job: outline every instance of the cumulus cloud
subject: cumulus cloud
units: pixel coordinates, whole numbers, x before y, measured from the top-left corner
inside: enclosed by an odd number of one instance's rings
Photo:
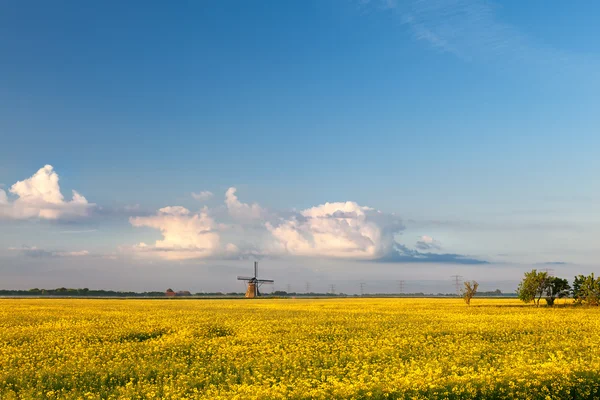
[[[11,202],[4,190],[0,190],[0,217],[19,219],[36,218],[54,220],[87,216],[95,205],[88,202],[86,198],[73,189],[71,201],[65,201],[59,187],[59,177],[51,165],[46,165],[29,178],[15,183],[8,191],[19,198]]]
[[[422,235],[419,240],[416,244],[416,248],[420,250],[440,250],[441,248],[441,244],[440,242],[435,240],[431,237],[426,235]]]
[[[218,230],[219,226],[209,214],[206,208],[197,213],[193,213],[181,206],[162,207],[154,216],[136,217],[130,218],[130,223],[135,227],[147,227],[160,230],[163,240],[157,240],[153,246],[142,243],[134,246],[134,250],[142,254],[155,254],[165,259],[178,260],[208,257],[215,254],[220,249],[220,236]]]
[[[180,206],[162,207],[155,215],[131,217],[129,222],[136,227],[149,227],[160,231],[163,237],[153,244],[139,243],[131,248],[138,254],[172,260],[196,259],[200,258],[237,259],[268,257],[291,256],[383,261],[392,262],[441,262],[471,264],[486,262],[457,254],[439,254],[409,249],[395,240],[396,236],[405,229],[401,220],[396,214],[386,213],[351,201],[326,203],[297,212],[269,213],[257,204],[242,203],[237,197],[235,188],[229,188],[225,196],[225,204],[229,216],[233,221],[227,224],[218,223],[216,219],[228,217],[220,213],[220,209],[210,210],[206,207],[197,213]],[[440,249],[440,243],[428,236],[422,236],[416,246],[422,250]]]
[[[213,197],[213,193],[209,191],[202,191],[198,193],[192,192],[191,195],[193,198],[199,201],[205,201]]]
[[[282,253],[299,256],[312,256],[342,258],[373,259],[384,256],[393,250],[395,234],[403,229],[400,219],[393,214],[386,214],[368,207],[361,206],[354,202],[343,202],[327,203],[304,210],[294,217],[282,220],[276,225],[267,222],[266,227],[276,241],[276,250]]]
[[[241,220],[256,220],[262,218],[266,213],[264,209],[260,207],[257,203],[249,204],[240,202],[238,198],[235,194],[237,190],[235,187],[231,187],[226,191],[225,198],[225,203],[227,207],[229,213],[233,218]]]
[[[35,258],[56,257],[77,257],[88,256],[90,255],[89,251],[85,250],[77,251],[51,251],[43,249],[33,246],[23,246],[20,248],[16,248],[12,247],[8,250],[19,251],[23,255],[29,257]]]

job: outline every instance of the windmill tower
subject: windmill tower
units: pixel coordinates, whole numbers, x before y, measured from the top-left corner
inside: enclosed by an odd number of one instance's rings
[[[258,279],[258,263],[256,260],[254,263],[254,277],[248,277],[238,276],[237,279],[247,282],[247,288],[245,296],[247,298],[255,298],[260,295],[259,288],[264,283],[270,284],[274,283],[274,280],[262,279]]]

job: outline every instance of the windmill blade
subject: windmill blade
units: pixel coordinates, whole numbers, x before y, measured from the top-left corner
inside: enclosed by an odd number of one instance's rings
[[[257,282],[264,283],[274,283],[274,280],[260,279],[258,279]]]
[[[237,279],[240,280],[252,280],[255,278],[251,277],[238,276]]]

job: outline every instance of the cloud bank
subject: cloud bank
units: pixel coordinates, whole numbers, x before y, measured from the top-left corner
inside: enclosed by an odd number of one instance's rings
[[[36,218],[50,220],[67,219],[87,216],[96,205],[88,202],[86,198],[73,189],[71,201],[66,201],[60,190],[59,177],[51,165],[46,165],[29,178],[15,183],[8,191],[18,198],[11,202],[5,191],[0,188],[0,218],[21,219]]]
[[[218,209],[212,210],[206,207],[195,213],[181,206],[170,206],[159,209],[155,215],[131,217],[129,222],[135,227],[146,227],[160,231],[162,238],[153,244],[139,243],[131,248],[135,254],[142,256],[157,256],[163,259],[174,260],[217,258],[280,257],[284,256],[359,260],[374,260],[404,262],[445,262],[472,264],[485,262],[455,254],[422,253],[408,248],[397,242],[396,238],[404,229],[401,219],[394,214],[386,213],[351,201],[326,203],[295,212],[278,213],[267,210],[256,203],[250,204],[240,201],[236,194],[236,188],[232,187],[226,191],[224,200],[228,221],[217,222],[217,216],[221,216]],[[440,243],[427,236],[423,236],[416,246],[422,250],[440,249]]]
[[[273,257],[301,257],[412,263],[431,262],[472,264],[486,262],[457,254],[439,254],[431,251],[441,250],[441,244],[429,236],[421,236],[413,250],[398,242],[397,238],[405,229],[400,217],[352,201],[328,202],[299,211],[273,212],[255,203],[246,203],[239,200],[236,187],[231,187],[225,193],[223,206],[210,209],[206,206],[198,211],[192,211],[182,206],[166,206],[153,213],[140,213],[138,206],[127,209],[130,224],[137,228],[149,228],[160,232],[161,238],[150,244],[142,242],[120,248],[140,257],[156,257],[166,260],[211,259],[235,259]],[[10,196],[0,188],[0,218],[57,220],[87,217],[96,206],[75,190],[70,201],[66,201],[60,190],[59,177],[51,165],[46,165],[29,178],[15,183],[9,190]],[[50,251],[33,247],[22,247],[19,252],[30,257],[66,257],[89,256],[88,251]],[[195,200],[205,200],[214,195],[210,191],[191,194]],[[74,230],[63,233],[79,233],[95,231]]]

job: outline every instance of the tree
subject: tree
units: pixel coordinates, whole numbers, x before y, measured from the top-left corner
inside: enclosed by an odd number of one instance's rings
[[[556,298],[563,298],[568,296],[570,291],[570,287],[567,280],[556,277],[549,277],[545,290],[546,290],[545,298],[548,306],[553,306]]]
[[[584,280],[585,280],[585,276],[583,275],[579,275],[574,277],[573,286],[572,292],[575,303],[579,304],[583,301],[582,297],[581,286]]]
[[[524,277],[518,287],[517,292],[519,299],[526,303],[533,301],[538,307],[541,298],[546,292],[550,281],[547,272],[539,272],[534,268],[531,272],[526,272]]]
[[[587,276],[580,275],[576,277],[573,286],[573,295],[577,303],[584,303],[590,305],[596,306],[600,305],[600,278],[595,278],[593,272],[591,275]]]
[[[464,283],[464,287],[462,290],[462,296],[466,304],[470,306],[470,302],[477,292],[478,284],[476,281],[465,281]]]

